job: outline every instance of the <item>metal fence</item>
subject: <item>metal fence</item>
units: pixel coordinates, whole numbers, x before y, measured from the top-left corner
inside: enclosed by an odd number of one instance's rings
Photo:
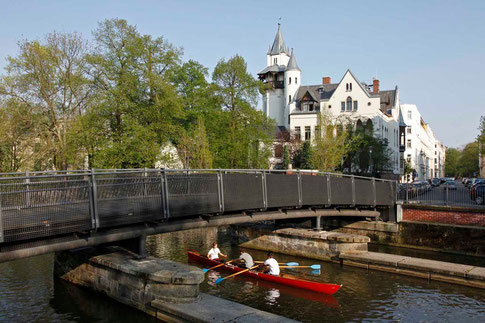
[[[399,184],[398,189],[398,195],[397,199],[409,204],[420,204],[446,206],[480,207],[485,208],[484,199],[485,201],[485,191],[481,189],[477,190],[465,186],[457,181],[455,185],[441,184],[438,186],[433,186],[424,183],[414,184]]]
[[[204,214],[218,214],[249,210],[263,210],[280,208],[323,207],[334,206],[359,207],[393,206],[396,200],[396,185],[394,181],[337,174],[303,171],[235,170],[180,170],[132,169],[128,170],[96,170],[0,174],[0,242],[12,242],[78,232],[83,232],[138,223],[157,221]]]

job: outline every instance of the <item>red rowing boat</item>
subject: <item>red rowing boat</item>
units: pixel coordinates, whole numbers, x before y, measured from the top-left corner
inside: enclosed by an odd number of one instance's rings
[[[283,274],[279,276],[275,276],[258,272],[248,271],[241,274],[242,275],[249,276],[254,278],[289,286],[331,295],[335,294],[340,289],[342,285],[324,283],[316,282],[294,278],[292,276]],[[222,262],[211,260],[204,256],[201,256],[198,252],[192,251],[187,252],[189,259],[209,265],[210,267],[215,266]],[[220,267],[234,272],[238,272],[244,270],[244,268],[240,268],[236,266],[229,265],[225,265]]]

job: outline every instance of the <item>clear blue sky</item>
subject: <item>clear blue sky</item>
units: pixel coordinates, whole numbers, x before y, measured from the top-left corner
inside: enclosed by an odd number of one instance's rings
[[[480,115],[485,115],[485,1],[370,1],[214,1],[163,1],[84,0],[80,1],[0,1],[0,67],[5,67],[7,55],[16,55],[18,39],[41,39],[45,34],[55,30],[62,32],[78,31],[89,39],[98,22],[107,18],[123,18],[136,25],[140,32],[164,37],[174,44],[184,48],[184,59],[194,59],[212,69],[221,57],[228,58],[237,53],[245,57],[250,72],[254,74],[265,67],[267,50],[276,33],[277,19],[281,16],[283,34],[286,44],[294,48],[302,73],[302,84],[318,84],[323,76],[331,76],[334,81],[339,80],[349,67],[361,81],[369,82],[376,74],[381,82],[381,89],[392,89],[396,84],[400,87],[401,102],[417,104],[425,121],[430,124],[438,138],[448,146],[460,146],[473,140],[477,136]]]

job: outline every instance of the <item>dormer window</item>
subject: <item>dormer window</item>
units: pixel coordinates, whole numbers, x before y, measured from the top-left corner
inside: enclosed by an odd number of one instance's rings
[[[278,63],[277,58],[274,58],[274,64],[277,64]]]

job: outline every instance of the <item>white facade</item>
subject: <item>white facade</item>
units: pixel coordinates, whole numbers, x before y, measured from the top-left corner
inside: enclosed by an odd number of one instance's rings
[[[405,181],[410,181],[414,178],[416,180],[428,180],[437,177],[444,177],[445,151],[446,148],[437,140],[430,126],[425,123],[416,105],[412,104],[401,104],[403,117],[406,124],[406,144],[405,157],[408,162],[415,171],[414,176],[402,179]]]

